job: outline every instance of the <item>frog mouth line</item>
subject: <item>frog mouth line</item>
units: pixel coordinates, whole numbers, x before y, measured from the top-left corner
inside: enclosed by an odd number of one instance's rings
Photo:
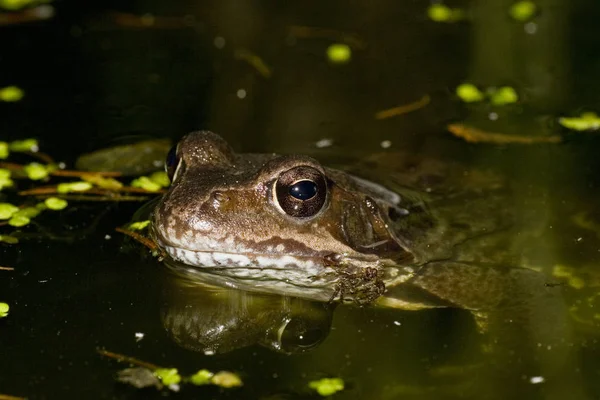
[[[316,274],[323,273],[326,268],[321,258],[305,256],[277,255],[253,253],[245,253],[245,254],[212,250],[189,250],[171,246],[164,246],[164,248],[171,257],[176,260],[192,266],[204,268],[235,268],[258,269],[293,270],[301,270],[308,274]]]
[[[226,276],[233,279],[271,282],[276,281],[289,285],[300,287],[328,287],[337,280],[338,276],[331,267],[324,266],[322,260],[308,257],[297,257],[288,255],[278,256],[255,254],[248,255],[214,251],[195,251],[182,249],[170,246],[163,247],[172,259],[185,265],[188,269],[200,272],[204,271],[210,275],[217,275]]]

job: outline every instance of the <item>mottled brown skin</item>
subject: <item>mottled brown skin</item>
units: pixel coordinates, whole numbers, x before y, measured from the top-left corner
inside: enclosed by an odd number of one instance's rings
[[[514,271],[534,275],[535,290],[547,291],[542,276],[532,271],[515,268],[506,252],[505,232],[511,224],[510,216],[497,206],[503,197],[502,188],[437,195],[421,194],[411,188],[400,192],[400,202],[395,204],[390,192],[340,171],[326,168],[310,157],[267,154],[236,154],[221,137],[209,132],[194,132],[183,138],[178,145],[179,162],[171,187],[158,204],[152,216],[153,232],[159,246],[189,250],[196,257],[213,260],[206,252],[220,252],[218,265],[194,265],[189,271],[205,271],[195,276],[210,283],[238,287],[243,289],[289,295],[324,301],[333,298],[379,303],[388,306],[407,309],[447,306],[455,306],[476,310],[490,309],[503,302],[514,280]],[[306,218],[293,217],[285,213],[274,194],[277,179],[297,167],[309,167],[323,176],[326,184],[325,202],[317,213]],[[227,265],[229,254],[236,254],[252,265],[232,268]],[[290,255],[294,260],[277,267],[264,264],[264,259],[277,260]],[[249,269],[254,274],[270,273],[265,276],[240,277],[233,272],[245,274]],[[177,261],[184,264],[193,264],[182,256]],[[309,263],[306,268],[293,263]],[[255,260],[262,257],[263,265]]]

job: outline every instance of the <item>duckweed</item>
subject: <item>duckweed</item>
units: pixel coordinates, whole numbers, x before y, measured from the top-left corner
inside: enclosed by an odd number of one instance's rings
[[[41,180],[47,178],[49,174],[49,169],[45,165],[38,163],[33,162],[24,166],[24,170],[30,180]]]
[[[16,237],[8,235],[0,235],[0,242],[6,243],[9,244],[16,244],[20,241]]]
[[[585,113],[581,113],[580,117],[562,117],[558,119],[559,124],[566,128],[573,130],[580,131],[587,131],[596,130],[600,129],[600,118],[596,113],[590,112]]]
[[[37,139],[28,138],[30,139],[19,140],[10,142],[9,147],[10,150],[16,152],[37,152],[39,149],[39,144]]]
[[[8,157],[9,153],[9,147],[7,142],[4,142],[0,141],[0,159],[5,159]]]
[[[129,225],[129,229],[132,230],[142,230],[147,227],[150,223],[150,220],[144,220],[146,221],[142,221],[134,222]]]
[[[178,372],[177,368],[159,368],[154,371],[154,375],[159,378],[164,385],[168,386],[180,383],[182,379]]]
[[[131,186],[143,189],[147,191],[151,191],[152,192],[161,190],[161,186],[158,184],[154,182],[149,178],[146,176],[142,176],[136,179],[135,179],[131,182]]]
[[[8,315],[10,308],[8,304],[3,302],[0,302],[0,318],[5,317]]]
[[[81,192],[86,191],[92,188],[93,186],[91,183],[83,181],[78,181],[74,182],[62,183],[57,186],[57,191],[62,194],[72,192]]]
[[[19,211],[18,207],[12,204],[8,203],[0,203],[0,220],[6,220],[10,219],[13,215]]]
[[[171,182],[166,172],[164,171],[159,171],[152,173],[149,178],[151,181],[159,185],[164,188],[169,186]]]
[[[456,95],[463,101],[467,103],[479,102],[484,99],[484,94],[474,85],[470,83],[463,83],[456,88]]]
[[[207,385],[211,383],[211,379],[214,375],[213,373],[208,370],[204,369],[201,369],[191,376],[190,375],[189,381],[193,384],[199,386],[203,385]]]
[[[515,103],[519,100],[519,96],[514,88],[508,86],[504,86],[492,91],[490,95],[490,100],[492,104],[500,106]]]
[[[531,1],[527,0],[523,0],[513,4],[510,8],[509,13],[512,18],[517,21],[524,22],[528,21],[533,18],[537,11],[537,7],[535,3]]]
[[[0,89],[0,101],[9,102],[16,102],[21,100],[24,96],[23,90],[16,86],[9,86]],[[7,0],[2,0],[3,4],[7,2]]]
[[[319,395],[324,396],[330,396],[344,389],[344,381],[340,378],[323,378],[323,379],[312,381],[308,384],[310,388],[316,390]]]
[[[348,45],[341,43],[334,43],[328,47],[326,52],[328,60],[333,63],[338,64],[346,63],[350,61],[351,57],[351,49]]]
[[[44,203],[47,208],[51,210],[61,210],[67,207],[69,203],[65,200],[60,198],[54,197],[50,197],[46,199],[45,198]]]

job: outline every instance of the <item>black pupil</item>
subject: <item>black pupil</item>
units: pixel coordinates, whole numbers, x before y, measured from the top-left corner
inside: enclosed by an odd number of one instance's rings
[[[317,193],[317,185],[312,181],[308,180],[305,180],[294,183],[290,188],[289,192],[291,196],[297,199],[302,200],[308,200],[314,197]]]

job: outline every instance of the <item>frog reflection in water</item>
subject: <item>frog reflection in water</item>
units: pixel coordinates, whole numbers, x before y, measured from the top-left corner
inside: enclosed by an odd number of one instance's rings
[[[506,229],[510,222],[504,207],[497,207],[502,198],[502,189],[493,187],[482,190],[464,190],[445,198],[445,205],[432,210],[422,196],[409,189],[393,192],[375,183],[326,167],[309,157],[268,154],[236,154],[222,138],[210,132],[192,132],[184,137],[168,156],[167,166],[173,184],[156,206],[152,218],[152,230],[155,240],[181,269],[209,284],[252,291],[294,296],[317,301],[352,300],[361,303],[372,303],[406,310],[450,306],[478,311],[510,306],[526,293],[536,298],[536,303],[543,303],[546,297],[555,297],[558,289],[547,283],[543,275],[531,270],[509,266],[513,259],[507,254]]]

